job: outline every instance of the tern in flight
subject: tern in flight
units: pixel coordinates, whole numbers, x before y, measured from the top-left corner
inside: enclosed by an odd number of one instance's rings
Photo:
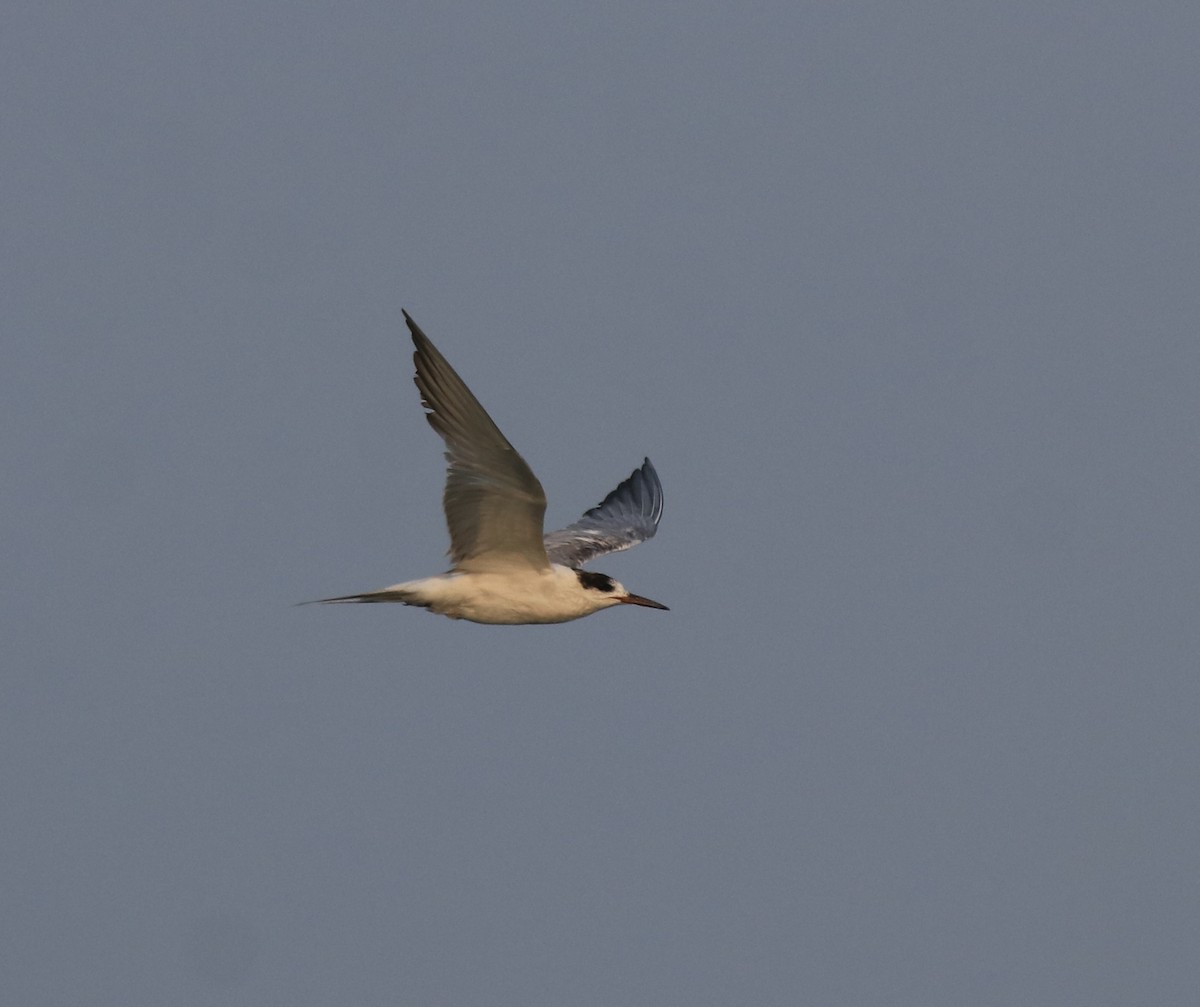
[[[654,536],[663,508],[662,486],[649,459],[578,521],[561,530],[542,534],[546,499],[541,484],[465,384],[408,313],[403,312],[415,347],[415,380],[429,423],[446,443],[447,475],[443,504],[450,537],[451,571],[441,575],[402,583],[373,592],[323,599],[327,603],[398,603],[425,608],[437,614],[487,624],[564,623],[622,603],[666,610],[667,606],[632,593],[607,575],[581,569],[595,557],[627,549]]]

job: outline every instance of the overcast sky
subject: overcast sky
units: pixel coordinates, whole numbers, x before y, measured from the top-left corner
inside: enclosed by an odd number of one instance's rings
[[[1200,986],[1200,562],[1200,129],[1200,7],[1194,3],[627,3],[114,3],[11,4],[0,31],[2,260],[3,672],[0,676],[0,1002],[16,1005],[640,1005],[1193,1006]],[[445,569],[441,445],[422,418],[400,308],[411,311],[545,483],[552,527],[573,521],[649,455],[663,479],[667,506],[656,540],[594,564],[672,611],[619,608],[567,626],[485,628],[399,607],[293,607],[304,599],[376,588]]]

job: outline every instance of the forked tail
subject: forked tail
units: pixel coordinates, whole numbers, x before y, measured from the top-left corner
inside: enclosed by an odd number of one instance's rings
[[[415,592],[407,589],[390,588],[362,594],[317,599],[301,604],[368,603],[399,603],[421,607],[427,607],[428,603],[417,600]]]

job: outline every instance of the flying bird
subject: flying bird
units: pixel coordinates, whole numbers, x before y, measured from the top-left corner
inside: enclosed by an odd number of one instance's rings
[[[445,442],[448,467],[443,503],[450,539],[451,569],[446,573],[366,593],[321,599],[323,603],[403,603],[453,618],[488,624],[534,624],[567,622],[619,604],[667,610],[667,606],[631,592],[609,576],[583,569],[584,564],[597,557],[627,549],[654,536],[663,510],[662,486],[649,458],[597,505],[568,527],[543,535],[546,498],[540,482],[443,356],[405,310],[404,316],[414,344],[415,380],[428,421]]]

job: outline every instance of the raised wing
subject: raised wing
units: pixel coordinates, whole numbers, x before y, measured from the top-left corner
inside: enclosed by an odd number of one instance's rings
[[[598,556],[627,549],[654,536],[663,510],[663,495],[660,480],[647,457],[642,466],[637,469],[597,506],[587,511],[580,520],[563,529],[546,534],[544,538],[546,552],[551,562],[577,568]]]
[[[543,569],[549,565],[542,537],[546,501],[542,485],[450,365],[406,311],[404,314],[414,344],[415,380],[430,424],[446,443],[447,475],[443,504],[451,541],[449,553],[455,570],[471,571],[498,570],[521,564]]]

